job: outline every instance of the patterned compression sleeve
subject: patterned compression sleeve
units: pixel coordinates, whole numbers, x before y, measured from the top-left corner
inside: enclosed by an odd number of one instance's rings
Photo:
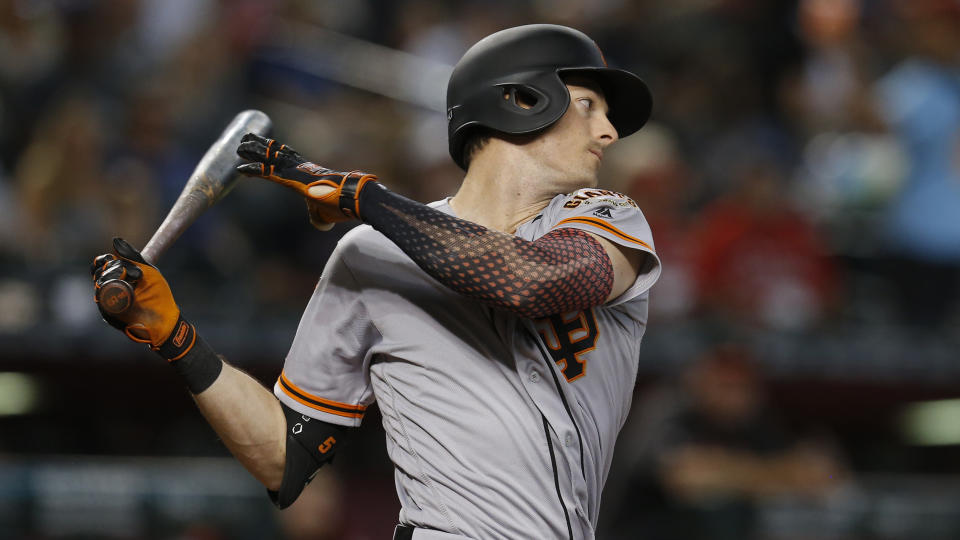
[[[573,229],[557,229],[532,242],[451,216],[428,206],[408,199],[375,185],[363,191],[359,201],[362,219],[390,239],[427,273],[452,290],[497,308],[504,309],[526,318],[534,318],[586,309],[603,303],[610,294],[613,284],[613,270],[609,257],[601,244],[586,232]]]

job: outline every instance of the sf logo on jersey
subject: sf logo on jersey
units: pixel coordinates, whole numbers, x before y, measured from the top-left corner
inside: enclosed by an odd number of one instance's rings
[[[586,360],[580,357],[595,349],[597,341],[599,335],[595,316],[592,309],[587,310],[560,315],[554,315],[537,321],[538,331],[547,347],[553,360],[558,364],[568,382],[572,382],[586,374]]]

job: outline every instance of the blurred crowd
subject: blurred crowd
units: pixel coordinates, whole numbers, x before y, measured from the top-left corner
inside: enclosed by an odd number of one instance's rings
[[[242,109],[259,108],[272,116],[275,136],[324,166],[373,171],[392,189],[425,203],[454,193],[463,174],[447,155],[444,115],[430,107],[443,88],[423,89],[405,97],[355,83],[367,76],[388,89],[398,74],[373,65],[337,66],[342,50],[326,50],[332,35],[408,53],[435,66],[452,66],[471,43],[498,29],[533,22],[567,23],[595,38],[611,65],[636,71],[651,86],[655,100],[653,119],[642,131],[610,148],[601,184],[634,197],[651,224],[665,272],[652,292],[650,338],[689,325],[725,344],[692,351],[676,385],[643,394],[624,433],[626,460],[617,468],[608,518],[626,532],[640,526],[655,538],[722,538],[696,528],[731,530],[731,538],[746,538],[755,517],[752,499],[785,491],[815,498],[844,489],[851,472],[829,437],[804,438],[765,415],[761,387],[764,358],[736,347],[738,337],[759,332],[813,337],[862,326],[926,341],[955,337],[960,326],[960,0],[318,0],[0,0],[0,336],[9,347],[40,346],[52,335],[82,335],[103,327],[90,298],[87,264],[119,235],[142,248],[205,151],[232,117]],[[288,328],[269,358],[260,359],[266,373],[278,369],[289,336],[331,249],[348,226],[320,234],[308,225],[302,202],[274,185],[243,178],[230,195],[200,219],[166,255],[161,264],[186,312],[204,328],[226,325],[241,344],[264,338],[264,322]],[[737,481],[701,473],[716,469],[740,471]],[[655,342],[643,352],[656,356]]]
[[[638,71],[652,87],[657,101],[651,125],[612,151],[603,183],[633,196],[646,212],[667,271],[654,293],[655,321],[696,318],[792,332],[852,321],[903,324],[929,330],[957,326],[960,285],[960,167],[958,158],[960,9],[956,0],[753,0],[456,2],[184,0],[2,0],[0,6],[0,262],[9,267],[78,265],[108,248],[115,234],[143,246],[211,141],[236,111],[255,106],[272,115],[278,136],[312,159],[333,166],[373,170],[394,189],[424,202],[453,193],[461,175],[447,156],[442,114],[327,79],[302,66],[325,62],[324,52],[303,29],[322,28],[451,66],[472,42],[497,29],[536,20],[570,24],[595,37],[612,64]],[[189,233],[168,266],[187,275],[217,276],[208,298],[222,299],[241,314],[297,312],[303,284],[313,281],[337,235],[314,235],[286,193],[247,183]],[[22,304],[22,283],[7,279],[0,286],[0,305]],[[42,314],[2,317],[0,330],[16,331],[38,323]]]

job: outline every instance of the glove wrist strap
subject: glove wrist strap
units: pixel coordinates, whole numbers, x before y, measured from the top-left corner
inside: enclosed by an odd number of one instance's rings
[[[170,337],[159,347],[154,349],[159,355],[170,362],[171,366],[183,377],[190,392],[195,395],[200,393],[213,384],[222,371],[223,361],[203,339],[198,334],[194,326],[185,320],[181,314]]]
[[[194,346],[197,338],[196,330],[194,326],[184,319],[182,313],[180,313],[172,331],[167,339],[157,347],[152,349],[169,362],[173,362],[178,360],[185,356]]]
[[[360,212],[359,194],[364,188],[366,183],[371,181],[376,182],[377,176],[357,171],[353,171],[347,174],[340,187],[340,197],[338,203],[340,209],[347,217],[355,219],[362,219]]]

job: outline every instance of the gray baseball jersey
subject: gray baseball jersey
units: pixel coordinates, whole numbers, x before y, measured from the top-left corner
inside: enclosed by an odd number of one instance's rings
[[[531,241],[556,228],[570,227],[592,232],[615,243],[652,254],[631,289],[603,306],[534,321],[493,309],[451,291],[425,273],[393,243],[368,226],[360,226],[345,235],[330,258],[304,314],[274,392],[281,401],[302,414],[340,425],[358,426],[367,408],[376,400],[381,411],[389,455],[393,463],[403,523],[447,533],[417,534],[413,537],[526,538],[593,538],[601,492],[610,466],[615,439],[628,414],[635,380],[641,338],[646,326],[648,293],[661,272],[648,225],[635,202],[622,195],[595,188],[555,197],[541,214],[520,226],[515,234]],[[454,214],[446,200],[431,204],[442,212]]]

